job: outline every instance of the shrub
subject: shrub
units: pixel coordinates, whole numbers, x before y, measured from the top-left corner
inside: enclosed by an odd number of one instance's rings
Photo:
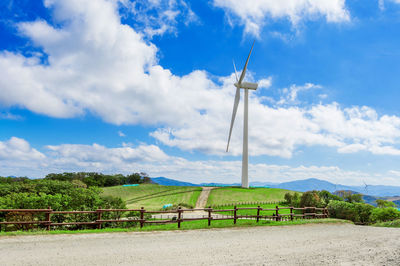
[[[394,202],[378,199],[377,201],[376,199],[377,207],[380,208],[385,208],[392,207],[396,207],[396,204]]]
[[[343,199],[342,198],[338,196],[333,194],[326,190],[321,190],[323,191],[319,191],[318,194],[321,200],[324,204],[324,207],[326,207],[332,199],[333,200],[343,201]]]
[[[317,191],[308,191],[303,193],[300,199],[300,207],[310,207],[308,206],[315,207],[324,207],[321,205],[323,205]]]
[[[387,207],[389,208],[376,208],[372,211],[371,216],[371,222],[381,222],[392,221],[398,219],[400,219],[400,211],[392,207]]]
[[[362,194],[355,193],[351,191],[343,190],[337,192],[339,196],[345,200],[347,202],[352,203],[356,202],[360,203],[364,202],[362,198]]]
[[[366,224],[370,222],[371,213],[375,208],[371,205],[363,203],[350,203],[348,202],[331,200],[327,207],[331,217],[336,218],[350,220],[356,223]]]
[[[288,192],[289,193],[285,193],[284,197],[285,201],[286,204],[290,205],[292,204],[292,200],[293,198],[292,194]]]

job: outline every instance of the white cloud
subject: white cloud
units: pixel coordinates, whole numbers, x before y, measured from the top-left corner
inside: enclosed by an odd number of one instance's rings
[[[305,85],[301,86],[293,85],[288,88],[284,88],[282,91],[282,95],[280,99],[277,103],[279,105],[290,104],[294,104],[299,103],[298,98],[298,93],[303,91],[307,91],[311,89],[317,89],[321,88],[321,86],[310,83],[306,83]]]
[[[120,2],[123,8],[123,16],[128,17],[134,17],[134,27],[138,30],[142,31],[147,36],[151,38],[156,35],[162,35],[169,33],[177,34],[177,25],[182,21],[187,26],[192,23],[197,23],[199,19],[186,2],[182,0],[137,0],[133,1],[129,0],[121,0]]]
[[[383,11],[385,8],[384,4],[384,0],[378,0],[378,3],[379,9]]]
[[[11,120],[22,120],[23,118],[22,116],[13,114],[8,112],[0,112],[0,119]]]
[[[157,146],[144,144],[134,147],[123,145],[119,147],[106,147],[98,144],[86,145],[73,144],[51,145],[45,147],[45,154],[41,153],[31,147],[27,141],[12,136],[10,140],[0,143],[0,175],[4,176],[13,175],[35,177],[43,177],[47,174],[53,172],[78,171],[93,171],[107,173],[121,173],[126,174],[141,171],[147,172],[151,177],[162,176],[197,183],[207,182],[240,183],[241,161],[218,161],[212,160],[190,161],[180,157],[170,156],[165,153]],[[370,184],[400,185],[400,171],[393,170],[379,174],[359,171],[347,171],[335,166],[306,166],[270,165],[263,163],[249,164],[249,171],[250,181],[273,182],[277,183],[308,178],[316,178],[336,183],[350,185],[360,185],[362,180]]]
[[[122,131],[118,131],[118,135],[121,137],[125,137],[126,136]]]
[[[41,54],[27,57],[15,52],[3,51],[0,55],[0,104],[4,106],[18,106],[42,114],[54,117],[75,117],[90,112],[113,124],[143,124],[158,127],[151,135],[163,144],[189,151],[199,151],[209,154],[226,155],[225,149],[235,89],[232,85],[235,79],[233,74],[214,83],[205,71],[196,70],[184,76],[177,76],[157,63],[157,46],[143,39],[143,34],[121,23],[117,2],[96,0],[88,1],[68,0],[48,1],[44,3],[53,13],[52,22],[59,26],[55,27],[43,20],[19,23],[18,30],[47,55],[47,64],[42,64]],[[339,152],[353,152],[365,150],[375,154],[397,154],[400,132],[400,120],[397,116],[378,115],[373,109],[366,107],[341,108],[338,104],[316,105],[301,107],[292,105],[271,107],[262,103],[266,98],[251,92],[250,103],[250,154],[279,156],[289,158],[298,147],[320,145],[337,148]],[[238,113],[232,138],[230,155],[241,154],[242,118],[241,103]],[[282,97],[292,104],[296,101],[298,92],[320,87],[312,83],[302,86],[291,86]],[[312,1],[306,7],[320,10],[331,5],[324,1],[318,4]],[[259,81],[261,89],[271,87],[272,78],[266,78]],[[295,8],[303,9],[304,1],[299,1],[303,5],[293,4]],[[338,5],[342,2],[332,1]],[[354,144],[360,145],[356,150]]]
[[[385,0],[378,0],[378,6],[381,11],[384,11],[385,9]],[[396,4],[400,4],[400,0],[386,0],[387,2],[391,2]]]
[[[267,22],[269,20],[287,19],[295,26],[302,20],[314,19],[317,17],[325,17],[328,22],[338,23],[339,22],[345,22],[350,20],[350,16],[345,4],[345,0],[260,0],[248,0],[244,1],[228,0],[213,0],[213,5],[224,9],[228,16],[233,16],[238,19],[240,24],[245,26],[245,32],[251,34],[258,36],[261,29]]]
[[[0,160],[9,162],[15,160],[25,161],[36,160],[40,160],[45,158],[45,155],[35,149],[31,147],[29,143],[23,139],[15,137],[13,137],[6,141],[0,141]]]
[[[55,165],[69,163],[85,166],[89,166],[93,163],[102,163],[109,164],[109,168],[113,164],[120,165],[132,162],[154,162],[165,161],[168,157],[158,146],[152,145],[141,145],[137,147],[124,146],[119,148],[108,148],[99,144],[87,145],[68,144],[58,145],[59,146],[50,145],[46,147],[54,160],[53,162]]]
[[[269,77],[264,79],[258,80],[258,89],[265,89],[269,88],[272,84],[272,77]]]

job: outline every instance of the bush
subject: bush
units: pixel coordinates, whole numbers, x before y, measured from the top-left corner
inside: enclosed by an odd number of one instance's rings
[[[317,191],[307,191],[302,194],[300,201],[300,206],[303,207],[321,207],[321,201]]]
[[[355,193],[351,191],[343,190],[337,192],[339,196],[345,200],[346,202],[353,203],[355,202],[360,203],[364,202],[362,198],[362,194]]]
[[[336,195],[331,194],[330,192],[325,190],[319,191],[314,190],[312,191],[308,191],[303,193],[300,197],[296,191],[294,194],[288,193],[286,193],[284,197],[285,199],[285,203],[291,206],[298,207],[326,207],[332,199],[333,200],[343,200],[342,198]]]
[[[400,219],[395,220],[386,222],[382,222],[376,223],[372,226],[385,227],[391,227],[400,228]]]
[[[285,201],[285,204],[291,205],[292,204],[292,200],[293,198],[292,194],[288,192],[289,193],[285,193],[284,197]]]
[[[380,208],[385,208],[392,207],[396,207],[396,204],[394,202],[378,199],[377,201],[376,199],[377,207]]]
[[[342,198],[338,196],[333,194],[326,190],[321,190],[323,191],[318,191],[318,194],[325,207],[328,205],[331,200],[335,200],[342,201],[344,200]]]
[[[31,180],[23,182],[6,183],[0,183],[0,190],[1,194],[0,199],[0,209],[42,209],[50,207],[54,210],[64,211],[67,210],[94,210],[100,207],[115,208],[125,208],[125,205],[120,198],[106,197],[101,197],[101,189],[96,187],[85,188],[83,183],[70,182],[66,181],[50,180]]]
[[[376,208],[372,211],[371,216],[371,222],[381,222],[392,221],[398,219],[400,219],[400,211],[392,207],[388,207],[390,208]]]
[[[300,205],[299,193],[295,192],[293,195],[289,192],[284,195],[285,203],[286,204],[295,207],[299,207]]]
[[[367,224],[370,222],[371,213],[375,208],[371,205],[363,203],[350,203],[348,202],[331,200],[327,207],[331,217],[336,218],[350,220],[356,223]]]

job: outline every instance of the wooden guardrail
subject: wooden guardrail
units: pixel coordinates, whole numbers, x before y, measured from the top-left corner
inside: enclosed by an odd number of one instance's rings
[[[134,222],[139,223],[141,228],[146,224],[158,224],[177,223],[178,229],[184,221],[207,220],[210,227],[211,221],[224,220],[232,220],[235,225],[238,219],[255,219],[258,223],[260,219],[267,219],[276,221],[300,219],[324,218],[328,218],[329,214],[327,208],[306,207],[301,208],[289,207],[281,207],[277,206],[269,209],[258,207],[239,208],[235,205],[233,209],[214,209],[210,207],[202,209],[182,209],[180,206],[177,210],[157,211],[146,211],[143,207],[140,209],[99,209],[92,211],[55,211],[50,208],[46,209],[0,209],[0,214],[12,214],[18,219],[11,221],[0,221],[0,232],[2,225],[37,225],[45,227],[48,230],[55,226],[90,225],[96,228],[101,229],[104,224],[109,223],[115,223]],[[97,218],[90,221],[58,222],[52,221],[52,216],[62,214],[92,214]],[[122,213],[125,212],[137,212],[139,217],[129,217],[121,218],[121,215],[117,215],[117,219],[103,219],[104,213]],[[161,213],[177,214],[174,218],[166,220],[146,219],[145,214],[163,214]],[[189,218],[184,218],[182,214],[195,211],[204,211],[203,217]],[[257,215],[238,215],[239,210],[255,210]],[[272,211],[273,215],[261,215],[261,211]],[[234,215],[218,216],[221,212],[230,212]],[[34,214],[42,214],[43,219],[34,218]],[[18,217],[30,217],[30,220],[19,220]],[[291,213],[279,213],[279,211],[289,209]],[[295,212],[300,211],[301,213]]]

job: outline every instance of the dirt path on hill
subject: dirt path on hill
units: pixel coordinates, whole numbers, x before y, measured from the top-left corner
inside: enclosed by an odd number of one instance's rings
[[[202,190],[196,203],[195,209],[202,209],[206,208],[207,201],[210,194],[211,190],[217,188],[215,187],[202,187],[203,190]],[[187,211],[182,214],[183,219],[184,218],[201,218],[208,217],[208,212],[204,211]],[[177,214],[156,214],[151,216],[153,217],[151,218],[164,219],[172,219],[173,217],[177,217]],[[222,218],[227,216],[225,215],[226,216],[220,214],[214,213],[212,215],[213,218]]]
[[[194,208],[198,209],[205,208],[206,206],[209,195],[212,189],[216,188],[214,187],[202,187],[203,190],[202,191],[196,203],[196,207]]]
[[[142,232],[69,235],[22,236],[12,237],[0,237],[0,251],[1,265],[145,265],[387,265],[399,265],[400,259],[400,229],[359,226],[348,224],[311,224],[309,225],[238,228],[183,231]]]

